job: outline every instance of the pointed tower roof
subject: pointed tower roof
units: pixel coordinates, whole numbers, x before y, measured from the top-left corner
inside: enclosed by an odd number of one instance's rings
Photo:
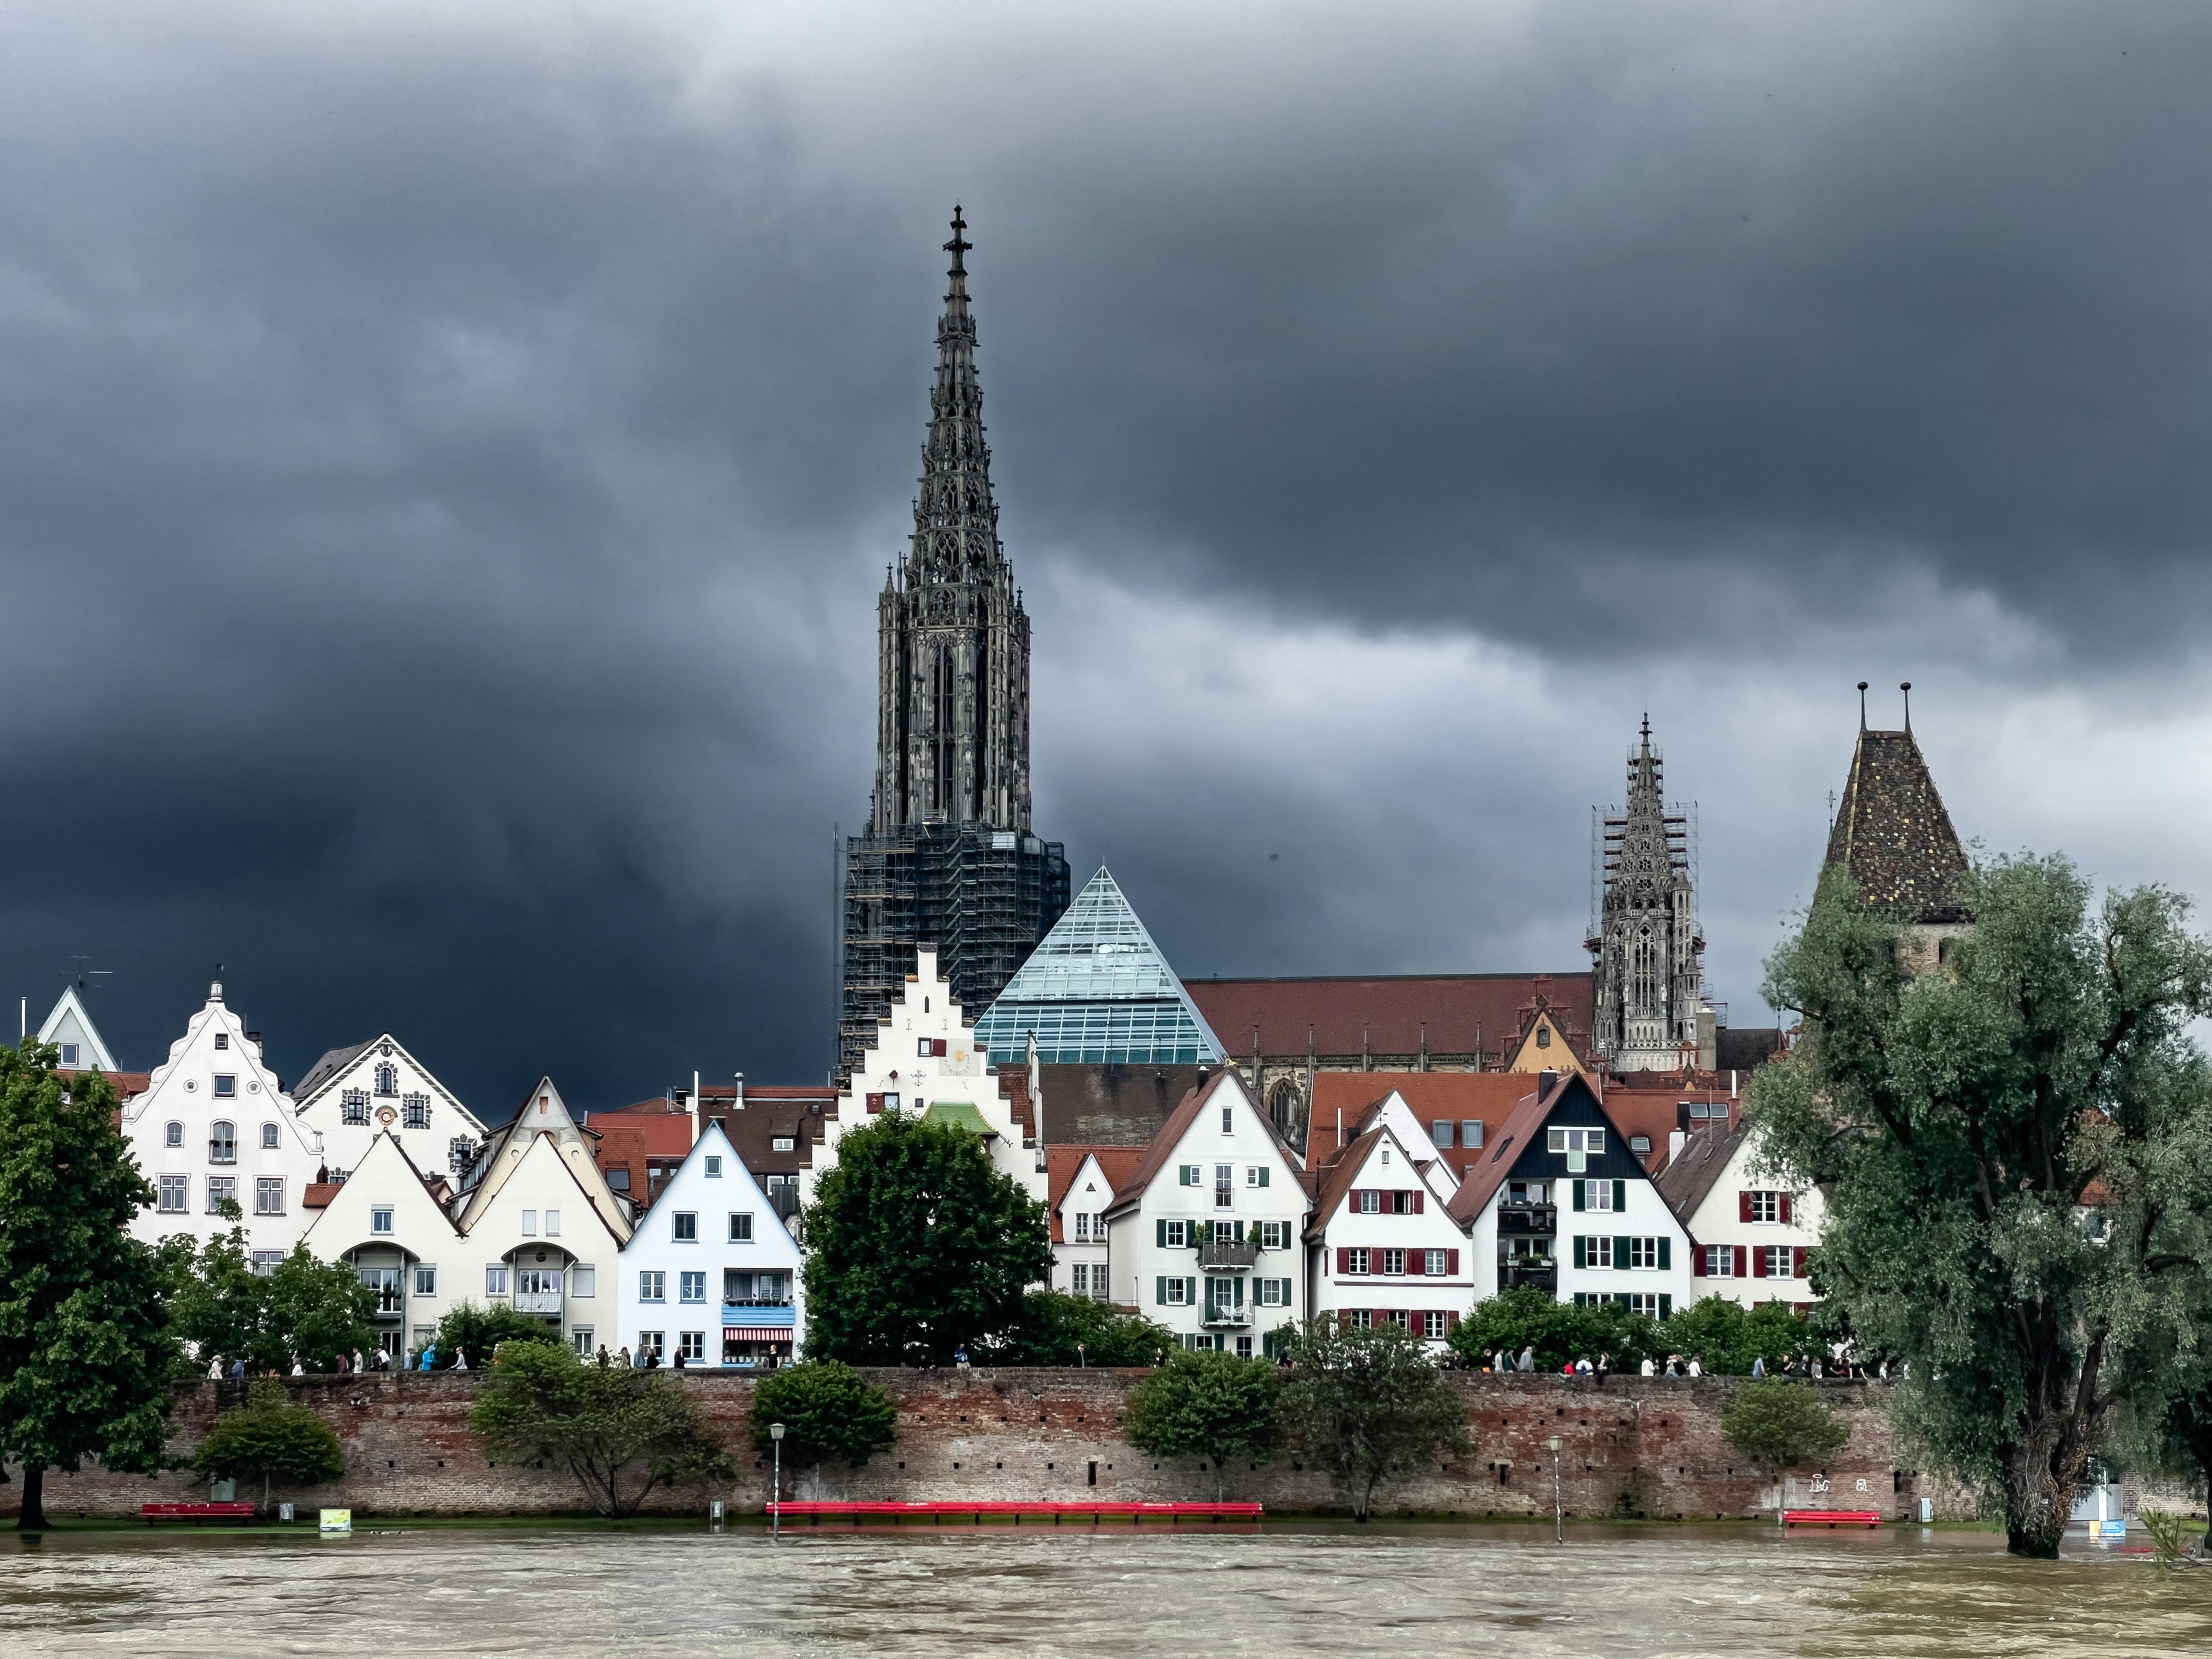
[[[1875,731],[1862,727],[1833,826],[1823,866],[1842,865],[1849,872],[1862,905],[1905,923],[1957,923],[1971,920],[1962,901],[1968,860],[1911,731]]]
[[[1033,1035],[1040,1064],[1191,1064],[1219,1062],[1224,1051],[1107,868],[1101,867],[976,1024],[975,1040],[993,1059],[1012,1065]]]
[[[966,222],[957,204],[946,249],[951,255],[945,308],[938,330],[939,360],[931,398],[931,411],[906,579],[908,585],[993,580],[1007,574],[997,532],[997,511],[991,488],[975,362],[976,333],[965,284],[964,253],[973,246],[964,238]]]
[[[36,1035],[39,1043],[76,1044],[79,1050],[76,1068],[113,1073],[119,1069],[73,985],[64,987],[60,998]]]

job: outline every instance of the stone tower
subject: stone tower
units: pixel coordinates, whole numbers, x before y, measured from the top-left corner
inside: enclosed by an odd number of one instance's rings
[[[1678,1069],[1700,1047],[1699,1012],[1704,1001],[1700,960],[1705,944],[1698,927],[1683,816],[1667,812],[1663,798],[1663,761],[1650,744],[1650,726],[1645,716],[1639,746],[1629,757],[1627,805],[1624,813],[1604,819],[1601,866],[1604,878],[1598,926],[1585,944],[1594,957],[1594,1046],[1615,1072]]]
[[[971,1019],[984,1010],[1068,904],[1070,884],[1062,847],[1030,834],[1029,624],[999,538],[975,361],[976,332],[967,290],[965,221],[956,206],[945,307],[937,329],[938,359],[910,549],[879,595],[878,755],[867,833],[847,842],[841,920],[843,978],[836,1076],[847,1078],[915,965],[917,945],[931,944],[963,1009]]]
[[[1908,702],[1904,730],[1872,730],[1864,724],[1864,683],[1861,683],[1862,724],[1823,862],[1823,869],[1839,868],[1848,874],[1860,905],[1900,925],[1899,951],[1917,971],[1948,961],[1951,940],[1967,931],[1972,921],[1966,905],[1970,877],[1967,857],[1911,726]]]

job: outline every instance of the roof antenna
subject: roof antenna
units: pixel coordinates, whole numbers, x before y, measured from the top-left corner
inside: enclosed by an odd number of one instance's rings
[[[1905,730],[1909,736],[1911,732],[1910,712],[1910,692],[1911,689],[1911,682],[1900,683],[1900,690],[1904,695],[1905,710]]]
[[[1863,733],[1866,729],[1866,699],[1865,695],[1869,688],[1867,681],[1857,682],[1856,688],[1860,695],[1861,711],[1861,730]]]

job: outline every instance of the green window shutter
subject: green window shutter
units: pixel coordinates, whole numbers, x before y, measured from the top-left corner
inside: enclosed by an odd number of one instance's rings
[[[1583,1212],[1585,1208],[1585,1190],[1586,1183],[1581,1181],[1577,1181],[1571,1183],[1571,1208],[1577,1212]]]
[[[1158,1248],[1167,1249],[1167,1222],[1163,1218],[1156,1220],[1156,1243]]]
[[[1626,1206],[1626,1182],[1624,1179],[1615,1179],[1613,1183],[1613,1206],[1615,1213],[1624,1212]]]
[[[1259,1167],[1259,1177],[1258,1185],[1264,1189],[1270,1185],[1270,1171],[1267,1166],[1263,1165]]]
[[[1663,1271],[1671,1269],[1671,1239],[1666,1236],[1661,1236],[1657,1242],[1657,1260],[1659,1268]]]
[[[1625,1311],[1631,1306],[1631,1297],[1626,1293],[1615,1293],[1612,1299],[1616,1306]]]
[[[1240,1243],[1244,1243],[1244,1230],[1245,1224],[1241,1219],[1233,1223],[1234,1237],[1234,1242]]]
[[[1627,1269],[1632,1260],[1632,1241],[1626,1237],[1614,1239],[1613,1267],[1620,1269]]]
[[[1167,1304],[1168,1297],[1167,1287],[1167,1276],[1158,1276],[1157,1282],[1157,1304],[1164,1306]]]
[[[1572,1237],[1573,1264],[1576,1268],[1582,1269],[1586,1266],[1586,1241],[1583,1236],[1577,1235]]]
[[[1662,1322],[1671,1316],[1671,1294],[1661,1293],[1659,1299],[1660,1317]]]
[[[1239,1276],[1233,1279],[1234,1290],[1234,1306],[1241,1310],[1244,1304],[1244,1279]]]

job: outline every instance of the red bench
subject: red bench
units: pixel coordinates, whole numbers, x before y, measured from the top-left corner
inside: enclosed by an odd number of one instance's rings
[[[141,1516],[149,1524],[161,1521],[249,1520],[255,1516],[255,1505],[248,1502],[210,1502],[207,1503],[150,1503],[142,1505]]]
[[[1880,1513],[1870,1511],[1790,1510],[1784,1512],[1786,1525],[1857,1526],[1877,1528],[1883,1522]]]

